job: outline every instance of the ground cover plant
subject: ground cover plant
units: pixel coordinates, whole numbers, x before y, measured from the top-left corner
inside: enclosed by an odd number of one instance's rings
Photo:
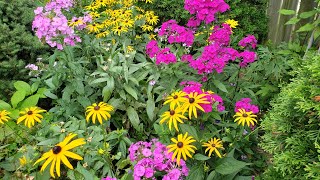
[[[291,57],[287,56],[288,49],[276,49],[266,46],[260,46],[254,35],[237,33],[237,28],[242,25],[231,17],[218,21],[219,17],[229,17],[223,14],[233,9],[223,0],[209,1],[185,0],[183,4],[184,10],[190,18],[184,22],[173,19],[161,20],[156,12],[146,8],[152,7],[154,2],[149,0],[95,0],[91,1],[51,0],[49,1],[37,1],[38,6],[34,10],[34,17],[31,27],[36,37],[44,44],[50,47],[53,53],[39,61],[28,64],[29,81],[14,81],[12,95],[0,101],[0,155],[0,176],[4,179],[92,179],[114,180],[145,179],[255,179],[267,168],[268,157],[258,145],[261,140],[261,119],[268,110],[270,99],[280,91],[279,86],[291,77],[287,72],[293,68],[288,59],[299,55],[294,43],[290,43]]]

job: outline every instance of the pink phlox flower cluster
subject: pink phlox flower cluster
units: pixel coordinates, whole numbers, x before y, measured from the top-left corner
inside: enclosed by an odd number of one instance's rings
[[[249,98],[242,98],[241,100],[236,102],[234,111],[237,112],[239,112],[239,109],[244,109],[248,112],[251,111],[255,114],[257,114],[259,111],[259,107],[255,105],[251,104],[251,101],[253,101]]]
[[[39,69],[39,67],[37,65],[33,64],[29,64],[24,67],[26,68],[34,71],[38,71]]]
[[[194,60],[192,56],[193,55],[187,54],[185,54],[181,56],[181,61],[184,62],[190,62]]]
[[[232,34],[232,30],[230,26],[227,24],[223,23],[222,25],[222,29],[220,26],[215,26],[212,33],[209,38],[209,41],[212,42],[217,43],[221,45],[227,46],[229,44],[230,40],[230,35]]]
[[[54,0],[47,3],[45,7],[39,7],[34,10],[35,16],[32,24],[32,28],[35,32],[36,36],[41,40],[45,41],[52,47],[56,47],[61,50],[63,49],[63,45],[67,45],[74,46],[76,42],[81,42],[80,37],[76,35],[74,29],[68,25],[68,20],[61,10],[69,10],[73,5],[73,0]],[[92,18],[87,15],[83,17],[84,22],[90,22]]]
[[[175,43],[183,43],[187,45],[187,46],[191,46],[193,43],[194,39],[194,35],[192,31],[192,30],[189,29],[179,25],[177,23],[175,20],[170,20],[166,22],[165,22],[162,24],[158,34],[160,35],[158,36],[164,36],[168,37],[168,41],[170,44]]]
[[[162,63],[166,64],[175,63],[177,62],[176,56],[172,53],[171,54],[170,48],[167,48],[167,47],[163,49],[159,48],[157,41],[153,40],[151,40],[146,46],[146,54],[151,58],[157,57],[156,58],[156,64],[158,65]]]
[[[188,175],[189,170],[186,164],[183,160],[179,161],[181,166],[177,166],[176,159],[172,160],[172,152],[168,153],[167,147],[156,139],[154,139],[150,142],[146,142],[140,141],[131,145],[129,148],[129,157],[132,162],[137,162],[134,167],[133,175],[135,180],[146,179],[156,179],[155,172],[164,172],[166,176],[171,176],[173,170],[177,175],[177,169],[179,173],[179,177],[174,177],[178,180],[182,179]]]
[[[217,94],[213,94],[212,97],[214,102],[218,102],[217,109],[220,113],[221,112],[225,110],[225,106],[223,105],[224,103],[223,104],[223,99],[218,95]]]
[[[202,86],[202,84],[198,82],[192,81],[183,81],[179,84],[182,86],[183,86],[183,87],[182,91],[189,94],[189,93],[193,92],[197,92],[198,94],[202,94],[203,92],[201,88]]]
[[[240,40],[238,44],[238,45],[243,47],[247,47],[251,46],[254,50],[255,49],[257,45],[257,40],[254,35],[247,35],[247,36]]]
[[[215,14],[219,12],[221,13],[226,11],[231,8],[230,7],[224,0],[213,0],[215,1],[209,0],[185,0],[185,3],[184,8],[192,14],[195,14],[195,17],[193,17],[189,20],[188,25],[196,25],[200,24],[199,21],[205,21],[206,25],[214,21],[215,19]],[[195,27],[197,26],[193,26],[191,27]]]
[[[245,67],[250,63],[254,62],[256,60],[257,56],[255,52],[245,50],[244,52],[239,53],[238,57],[243,60],[239,63],[240,67]]]
[[[103,180],[117,180],[117,178],[113,178],[108,176],[107,177],[100,179]]]

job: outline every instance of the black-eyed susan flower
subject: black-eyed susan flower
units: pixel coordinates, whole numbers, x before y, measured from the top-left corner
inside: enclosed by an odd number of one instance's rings
[[[57,144],[49,151],[43,154],[40,159],[37,160],[34,164],[34,165],[44,160],[46,160],[43,164],[40,170],[42,172],[44,171],[47,166],[51,163],[50,171],[50,175],[54,178],[55,178],[54,169],[56,170],[56,174],[60,177],[60,166],[61,162],[66,165],[69,169],[73,169],[73,167],[70,163],[67,157],[72,158],[78,160],[82,160],[83,158],[77,154],[70,151],[69,150],[82,145],[86,143],[85,142],[84,138],[80,138],[72,141],[70,140],[76,136],[76,134],[69,134],[63,141]]]
[[[197,109],[198,109],[204,112],[204,109],[198,104],[210,104],[210,103],[205,96],[207,96],[207,94],[198,94],[198,92],[192,92],[187,95],[188,100],[184,103],[183,107],[183,113],[187,111],[188,109],[189,119],[191,119],[192,115],[193,114],[196,119],[197,117]]]
[[[40,113],[46,112],[46,110],[44,110],[38,107],[31,107],[29,108],[25,108],[25,110],[24,111],[20,111],[20,116],[17,120],[17,124],[21,123],[19,122],[25,121],[24,125],[30,128],[35,125],[35,121],[41,123],[41,120],[43,117]]]
[[[122,35],[120,34],[128,31],[128,28],[124,26],[117,25],[113,27],[112,30],[114,33],[115,34],[117,34],[118,36]]]
[[[170,109],[174,109],[176,106],[177,104],[177,107],[181,107],[182,104],[188,100],[187,95],[188,94],[182,91],[176,91],[178,92],[174,92],[169,96],[167,97],[165,102],[163,103],[165,104],[170,103]]]
[[[236,26],[240,25],[237,23],[239,22],[232,19],[229,19],[224,22],[227,24],[232,28],[236,28]]]
[[[113,106],[110,105],[104,102],[100,102],[99,104],[95,103],[94,103],[86,108],[86,121],[88,122],[91,116],[92,120],[92,121],[94,124],[97,118],[100,124],[104,123],[101,121],[103,120],[107,120],[111,117],[110,112],[113,111]]]
[[[141,26],[141,27],[144,32],[149,31],[153,31],[153,27],[149,25],[145,25],[147,24]]]
[[[0,111],[0,124],[4,124],[4,121],[6,121],[6,122],[11,118],[7,115],[11,114],[7,111],[5,110],[1,110],[3,111]]]
[[[168,111],[164,112],[161,116],[162,120],[161,118],[160,123],[161,124],[167,121],[168,126],[169,124],[169,127],[170,131],[173,123],[175,129],[178,131],[179,131],[178,127],[178,123],[183,123],[183,120],[181,119],[187,119],[187,117],[185,117],[182,113],[181,108],[177,108],[175,109],[171,109]]]
[[[171,137],[171,141],[175,144],[168,145],[167,148],[169,149],[168,152],[174,152],[172,156],[172,159],[173,161],[176,156],[177,160],[177,164],[180,165],[180,161],[181,157],[185,160],[187,160],[187,156],[191,158],[192,158],[192,156],[190,152],[195,153],[195,151],[197,148],[193,145],[191,145],[192,142],[196,142],[195,141],[192,136],[188,136],[188,135],[187,131],[183,136],[183,134],[179,134],[177,138],[178,139],[172,138]]]
[[[209,150],[209,152],[208,156],[210,157],[211,156],[213,151],[214,151],[216,155],[220,158],[222,157],[218,149],[223,149],[223,145],[221,140],[218,138],[211,138],[207,143],[203,143],[202,147],[203,145],[203,147],[207,147],[205,151],[206,154]]]
[[[20,158],[19,157],[20,166],[25,166],[27,164],[27,160],[25,156],[24,156]]]
[[[244,109],[239,109],[233,117],[235,117],[237,118],[233,121],[236,122],[237,122],[239,126],[241,124],[243,126],[244,126],[246,122],[247,126],[254,126],[254,124],[257,123],[257,120],[254,118],[258,117],[251,111],[248,112]]]

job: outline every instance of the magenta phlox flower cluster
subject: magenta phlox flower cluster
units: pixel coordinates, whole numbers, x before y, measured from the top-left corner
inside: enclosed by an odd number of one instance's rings
[[[249,98],[242,98],[241,100],[236,102],[234,111],[237,112],[239,112],[239,109],[245,109],[247,112],[252,111],[252,113],[256,114],[260,111],[259,110],[258,106],[251,104],[251,101],[253,101]]]
[[[217,43],[221,45],[227,46],[229,44],[230,40],[230,35],[232,34],[232,30],[230,26],[227,24],[223,23],[222,25],[222,29],[220,26],[215,26],[212,33],[209,38],[209,42],[213,42]]]
[[[73,0],[53,0],[48,2],[45,7],[39,7],[34,10],[35,16],[32,24],[32,28],[35,32],[36,36],[41,40],[43,40],[47,43],[52,47],[56,47],[61,50],[63,49],[63,45],[67,45],[74,46],[76,42],[81,42],[80,37],[76,35],[74,29],[68,25],[68,20],[62,12],[62,10],[68,11],[73,5]],[[84,18],[85,22],[91,21],[87,14]]]
[[[239,56],[238,57],[243,60],[239,63],[240,68],[241,67],[245,67],[250,63],[254,62],[256,60],[257,56],[255,52],[245,50],[244,52],[239,53]]]
[[[192,31],[192,30],[189,29],[179,25],[177,23],[175,20],[170,20],[166,22],[165,22],[162,24],[158,34],[160,36],[166,36],[168,39],[168,41],[170,44],[175,43],[182,43],[188,46],[191,46],[193,43],[194,39],[194,35]]]
[[[204,20],[207,25],[215,20],[215,14],[219,12],[221,13],[226,11],[231,8],[230,7],[224,0],[213,0],[215,1],[209,0],[185,0],[185,3],[184,8],[192,14],[195,14],[195,17],[193,17],[189,20],[188,25],[194,25],[189,27],[196,27],[201,24],[199,23]]]
[[[113,178],[108,176],[107,177],[100,179],[103,180],[117,180],[117,178]]]
[[[171,54],[170,48],[167,48],[167,47],[163,49],[159,48],[157,41],[153,40],[146,45],[146,54],[151,58],[157,57],[156,58],[156,64],[158,65],[162,63],[166,64],[175,63],[177,62],[176,56],[172,53]]]
[[[247,35],[247,36],[240,40],[238,44],[238,45],[243,47],[247,47],[251,46],[254,50],[255,49],[257,45],[257,41],[254,35]]]
[[[133,173],[134,180],[147,179],[151,179],[156,180],[155,173],[158,172],[162,172],[163,178],[167,177],[171,177],[171,180],[173,179],[178,180],[182,179],[188,175],[189,170],[184,160],[180,160],[180,166],[177,166],[176,159],[172,160],[172,152],[168,154],[167,147],[156,139],[154,139],[150,142],[146,142],[140,141],[131,145],[128,150],[129,150],[129,157],[132,162],[136,162]],[[175,174],[175,176],[172,175]]]
[[[182,86],[184,86],[185,87],[181,90],[186,93],[196,92],[199,94],[206,94],[206,96],[205,97],[210,104],[199,104],[204,110],[205,113],[212,112],[212,107],[215,102],[218,102],[217,106],[217,110],[220,112],[224,111],[225,109],[225,107],[223,105],[223,101],[221,97],[220,96],[209,91],[204,91],[202,88],[201,90],[202,84],[194,81],[184,81],[179,84]]]

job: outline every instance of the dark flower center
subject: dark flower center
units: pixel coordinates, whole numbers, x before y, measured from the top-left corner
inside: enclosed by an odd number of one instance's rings
[[[175,113],[175,111],[174,110],[170,110],[170,115],[174,115]]]
[[[34,113],[32,111],[28,111],[27,113],[28,115],[32,115]]]
[[[179,97],[176,95],[174,95],[173,98],[176,99]]]
[[[189,103],[194,103],[195,101],[195,99],[193,98],[189,98]]]
[[[62,149],[61,146],[54,146],[52,150],[54,154],[56,154],[60,153]]]
[[[211,145],[214,149],[216,147],[215,144],[211,144]]]
[[[182,148],[183,147],[183,143],[182,142],[178,142],[177,144],[178,148]]]
[[[245,117],[248,117],[248,114],[245,113],[241,116]]]
[[[95,105],[94,110],[99,110],[100,108],[100,106],[96,106]]]

